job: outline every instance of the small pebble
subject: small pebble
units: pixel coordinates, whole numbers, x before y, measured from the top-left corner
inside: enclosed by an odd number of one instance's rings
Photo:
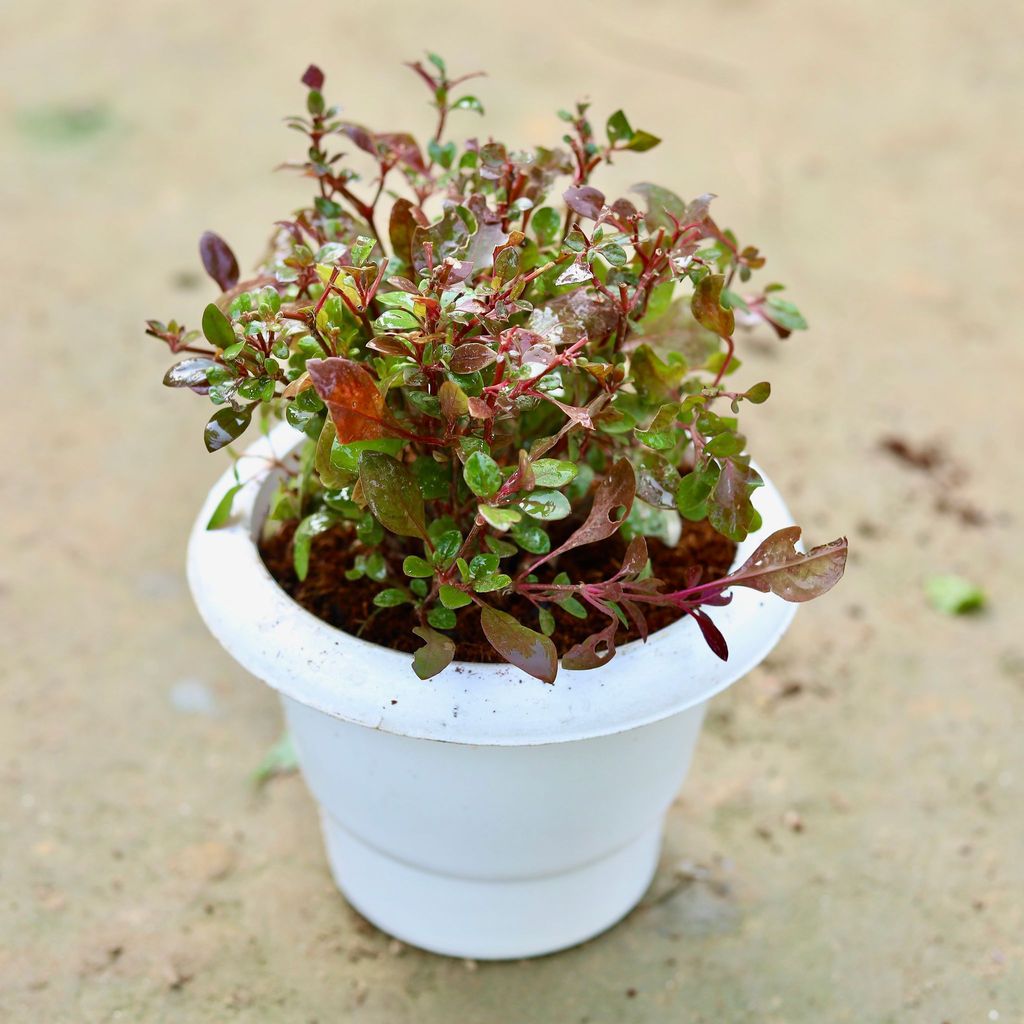
[[[217,707],[215,699],[211,691],[202,681],[192,678],[187,678],[179,681],[171,687],[169,695],[170,701],[175,710],[185,714],[195,714],[211,717],[217,714]]]

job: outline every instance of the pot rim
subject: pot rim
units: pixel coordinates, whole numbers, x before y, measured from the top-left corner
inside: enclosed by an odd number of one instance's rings
[[[187,576],[197,609],[216,639],[242,666],[281,693],[339,719],[402,736],[472,745],[513,746],[575,741],[612,734],[649,724],[704,702],[750,671],[771,651],[791,622],[797,606],[748,588],[734,588],[732,603],[711,613],[730,644],[730,659],[723,663],[707,647],[693,618],[686,617],[642,640],[622,644],[610,664],[587,672],[562,670],[550,686],[507,664],[454,662],[431,680],[421,681],[411,669],[411,655],[365,641],[319,619],[292,599],[269,573],[258,552],[256,538],[265,518],[277,472],[272,463],[289,457],[305,436],[284,422],[244,451],[238,466],[245,483],[236,495],[229,524],[210,532],[205,525],[227,489],[235,484],[234,468],[225,472],[210,491],[193,526],[188,544]],[[767,535],[793,523],[778,490],[762,471],[764,486],[753,495],[763,526],[738,546],[734,565],[743,562]]]

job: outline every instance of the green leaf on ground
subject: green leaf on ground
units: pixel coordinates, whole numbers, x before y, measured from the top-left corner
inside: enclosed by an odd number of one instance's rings
[[[960,615],[977,611],[983,608],[986,602],[986,596],[982,589],[963,577],[955,574],[945,574],[929,578],[925,584],[925,590],[928,600],[935,609],[949,615]]]

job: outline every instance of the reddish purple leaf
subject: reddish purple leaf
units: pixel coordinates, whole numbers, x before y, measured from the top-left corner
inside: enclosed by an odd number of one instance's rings
[[[706,642],[714,654],[722,660],[727,662],[729,654],[727,643],[721,632],[709,617],[699,609],[694,609],[690,613],[696,621]]]
[[[615,533],[632,508],[636,485],[634,471],[628,460],[622,459],[615,463],[597,488],[589,515],[583,524],[558,548],[547,556],[545,560],[580,546],[606,539]]]
[[[848,543],[845,537],[813,548],[807,553],[798,552],[794,546],[801,534],[801,528],[793,526],[775,532],[765,540],[739,569],[726,578],[729,586],[745,586],[764,592],[770,592],[790,602],[804,602],[822,595],[832,588],[843,576],[848,552]]]
[[[321,90],[324,84],[325,78],[324,74],[318,66],[310,64],[302,76],[301,80],[308,88],[319,91]]]
[[[582,217],[595,220],[599,217],[605,201],[605,195],[597,189],[590,186],[572,186],[563,193],[563,197],[570,210]]]
[[[487,345],[475,342],[467,342],[459,346],[455,351],[450,361],[450,367],[454,373],[469,374],[487,367],[496,361],[497,353]]]
[[[375,157],[379,154],[378,153],[373,134],[364,127],[353,123],[348,123],[342,126],[342,130],[347,137],[359,148]]]
[[[523,671],[547,683],[553,683],[558,670],[558,658],[555,646],[549,638],[525,626],[512,616],[489,605],[481,605],[481,626],[488,641],[503,658]]]
[[[199,251],[205,270],[224,292],[229,291],[239,282],[239,267],[233,251],[221,237],[212,231],[206,231],[201,237],[199,244]]]
[[[645,538],[641,535],[636,535],[628,545],[621,567],[621,573],[628,576],[635,576],[643,570],[648,561],[648,550]]]
[[[562,657],[562,667],[568,670],[587,670],[603,666],[611,660],[616,654],[615,637],[618,625],[618,619],[613,617],[605,628],[591,635],[568,650]]]

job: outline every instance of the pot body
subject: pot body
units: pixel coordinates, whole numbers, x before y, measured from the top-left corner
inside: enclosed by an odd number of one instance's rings
[[[205,524],[235,477],[229,471],[210,492],[188,543],[188,578],[197,607],[211,632],[239,663],[280,693],[302,769],[320,810],[331,869],[340,888],[366,917],[400,939],[438,953],[476,958],[516,958],[547,953],[587,939],[614,923],[639,901],[655,870],[664,815],[687,773],[707,701],[759,663],[787,629],[795,609],[773,596],[739,588],[729,606],[714,609],[716,622],[730,640],[731,656],[723,663],[708,650],[693,620],[682,620],[652,635],[647,642],[622,644],[611,663],[589,672],[561,672],[553,685],[544,684],[509,665],[456,663],[424,682],[413,674],[410,656],[365,642],[310,615],[283,592],[260,560],[257,541],[282,462],[293,457],[302,436],[284,424],[247,450],[239,470],[247,481],[235,497],[233,519],[213,532]],[[768,479],[756,499],[764,526],[739,546],[738,564],[769,534],[793,521]]]
[[[657,863],[664,816],[688,770],[705,710],[704,703],[642,728],[566,743],[483,747],[400,736],[348,723],[286,697],[283,705],[305,779],[320,806],[322,826],[334,880],[355,908],[384,930],[416,946],[447,955],[485,959],[521,958],[547,953],[579,943],[610,927],[635,905],[650,883]]]

